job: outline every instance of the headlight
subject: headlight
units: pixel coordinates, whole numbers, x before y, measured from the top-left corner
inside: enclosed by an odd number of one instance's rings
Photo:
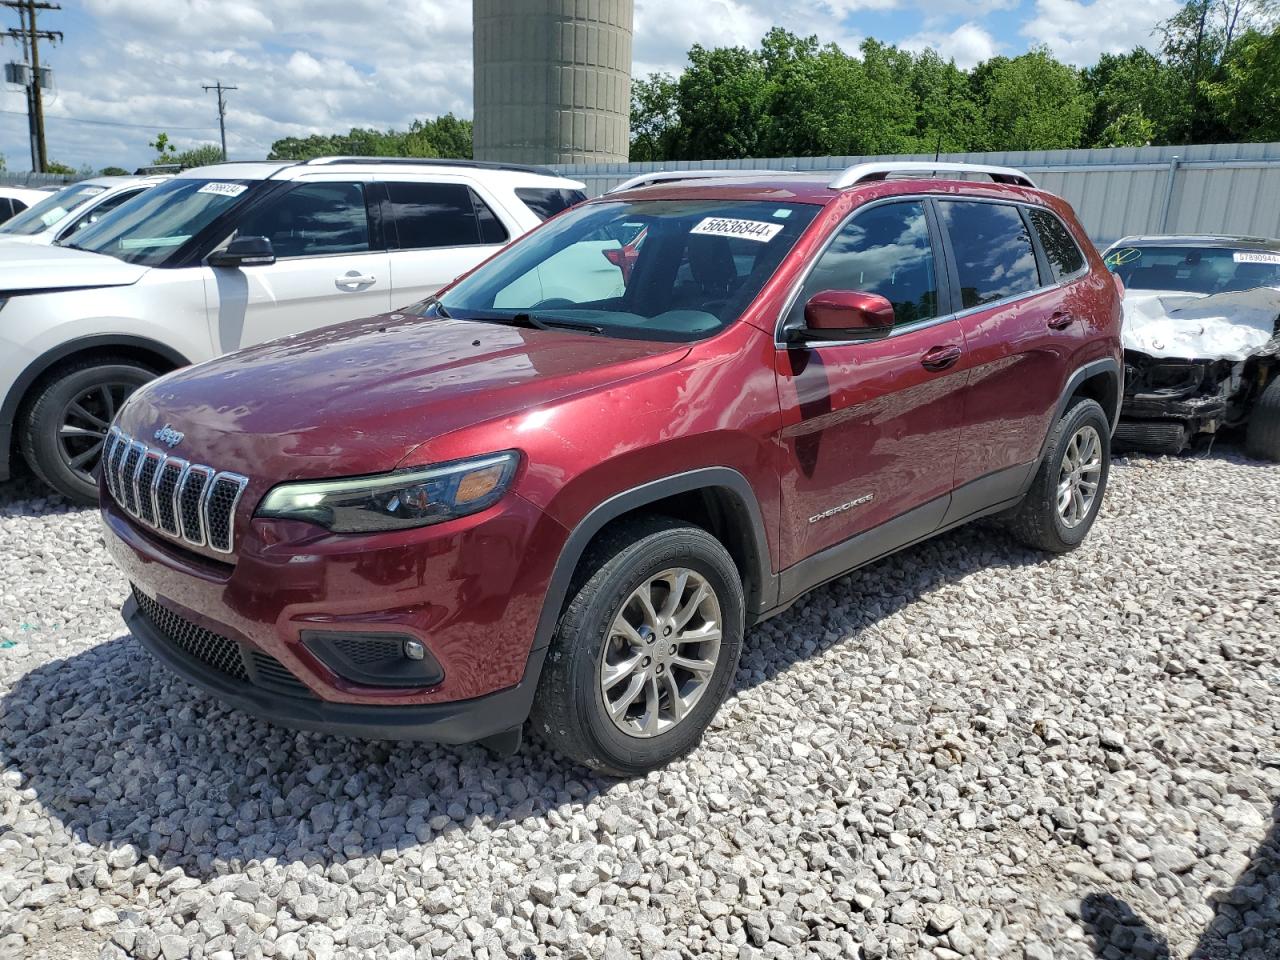
[[[501,499],[509,486],[519,459],[515,450],[421,468],[413,468],[380,475],[311,482],[286,483],[269,490],[257,511],[256,516],[308,521],[341,533],[375,532],[424,526],[479,512]]]

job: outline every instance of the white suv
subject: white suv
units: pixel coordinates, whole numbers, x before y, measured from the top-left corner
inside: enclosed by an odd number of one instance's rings
[[[0,245],[0,480],[7,479],[14,450],[20,449],[35,473],[58,491],[81,504],[96,500],[95,472],[110,420],[132,390],[161,373],[255,343],[421,301],[542,220],[585,198],[581,184],[542,169],[460,161],[401,160],[397,158],[323,158],[300,163],[226,163],[185,171],[127,202],[108,217],[55,246]]]
[[[78,181],[44,197],[0,225],[0,241],[45,244],[65,242],[147,188],[168,179],[165,175],[149,176],[107,176]]]

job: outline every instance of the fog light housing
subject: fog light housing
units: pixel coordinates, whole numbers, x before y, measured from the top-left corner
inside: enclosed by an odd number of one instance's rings
[[[304,646],[337,676],[352,683],[368,686],[417,688],[433,686],[443,681],[443,669],[422,642],[412,637],[391,633],[328,631],[302,631],[301,638]]]

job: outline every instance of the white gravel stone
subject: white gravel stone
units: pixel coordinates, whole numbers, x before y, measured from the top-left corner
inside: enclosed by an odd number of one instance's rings
[[[1079,551],[1050,558],[1021,549],[992,526],[964,528],[836,581],[748,633],[733,691],[699,748],[667,769],[628,783],[594,777],[529,742],[518,756],[496,760],[478,748],[352,741],[273,728],[201,695],[151,660],[118,621],[128,584],[107,558],[96,513],[70,509],[26,480],[0,485],[0,953],[31,960],[413,957],[791,957],[1077,958],[1158,956],[1164,939],[1174,956],[1280,957],[1274,806],[1280,799],[1280,466],[1256,464],[1220,446],[1208,457],[1117,460],[1101,521]]]

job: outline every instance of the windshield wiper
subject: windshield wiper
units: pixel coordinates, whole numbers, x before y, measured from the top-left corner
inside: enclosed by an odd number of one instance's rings
[[[489,314],[460,317],[460,319],[525,327],[539,330],[566,329],[594,334],[601,334],[605,331],[602,326],[578,320],[555,318],[543,318],[526,311],[510,314]]]
[[[578,320],[555,318],[548,319],[538,317],[528,312],[522,312],[512,315],[511,320],[516,323],[544,330],[555,328],[560,328],[596,334],[601,334],[605,330],[602,326]]]

